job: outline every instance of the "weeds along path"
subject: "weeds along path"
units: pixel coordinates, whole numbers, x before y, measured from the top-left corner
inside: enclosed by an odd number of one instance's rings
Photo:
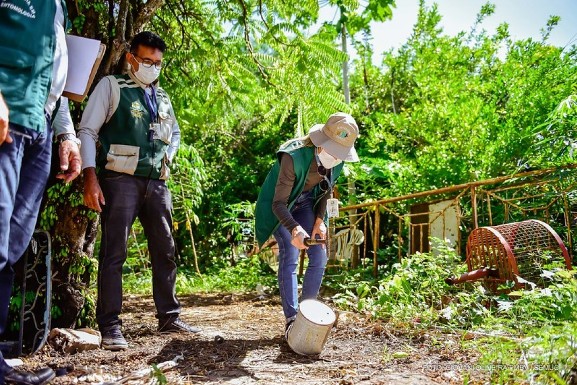
[[[95,350],[69,355],[56,352],[47,346],[38,354],[25,360],[25,367],[32,368],[45,364],[55,367],[74,366],[74,370],[53,380],[53,384],[118,383],[118,379],[140,369],[171,360],[180,354],[184,357],[175,368],[164,373],[168,384],[374,384],[417,385],[463,383],[456,373],[434,370],[437,364],[451,362],[458,359],[449,345],[436,346],[424,335],[418,337],[396,336],[389,333],[379,324],[369,323],[352,313],[342,313],[337,326],[332,331],[321,355],[316,358],[303,357],[291,352],[283,338],[283,319],[278,297],[265,297],[254,294],[238,295],[208,294],[180,297],[183,307],[182,319],[204,329],[197,335],[172,334],[162,335],[157,333],[152,298],[133,296],[125,298],[123,318],[125,336],[130,346],[129,350],[118,352]],[[142,384],[149,383],[150,377],[123,383]]]

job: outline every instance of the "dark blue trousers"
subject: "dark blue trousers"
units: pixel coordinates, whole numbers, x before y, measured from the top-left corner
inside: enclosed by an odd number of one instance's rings
[[[172,235],[171,196],[165,181],[152,179],[115,172],[105,171],[98,178],[105,200],[101,217],[101,239],[98,275],[98,297],[96,313],[98,323],[100,328],[121,324],[120,316],[122,305],[122,268],[127,256],[127,243],[131,227],[137,217],[143,226],[151,259],[153,296],[157,312],[158,319],[177,317],[182,308],[175,295],[175,288],[177,267],[175,261],[175,245]]]
[[[279,249],[279,259],[278,280],[283,312],[287,319],[294,317],[298,311],[298,293],[297,268],[300,251],[291,244],[291,234],[284,226],[280,225],[273,235],[278,243]],[[320,245],[313,245],[306,250],[309,260],[303,279],[301,299],[316,299],[321,286],[327,261],[326,250]],[[291,215],[310,236],[316,219],[313,196],[310,192],[304,192],[298,198],[291,210]]]
[[[39,210],[50,169],[52,146],[52,131],[48,122],[46,132],[39,133],[18,125],[10,124],[10,131],[27,134],[32,139],[12,133],[13,143],[3,143],[0,147],[0,335],[5,331],[14,276],[13,265],[21,258],[29,244],[36,225]],[[0,384],[4,384],[4,373],[10,369],[0,351]]]

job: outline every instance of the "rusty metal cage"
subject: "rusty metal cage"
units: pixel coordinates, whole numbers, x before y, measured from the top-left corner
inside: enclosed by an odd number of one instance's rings
[[[564,267],[571,270],[571,262],[568,251],[558,234],[547,224],[538,220],[528,220],[519,222],[478,228],[472,231],[467,240],[467,256],[466,261],[469,272],[456,279],[448,279],[447,282],[451,284],[480,279],[484,279],[485,287],[492,291],[500,291],[499,286],[510,283],[513,288],[522,288],[532,284],[545,286],[543,271]]]

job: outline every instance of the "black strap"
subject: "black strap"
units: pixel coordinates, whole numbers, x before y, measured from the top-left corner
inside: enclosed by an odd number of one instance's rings
[[[50,119],[51,124],[53,124],[59,109],[61,105],[61,98],[60,96],[56,102],[56,104],[51,116]]]

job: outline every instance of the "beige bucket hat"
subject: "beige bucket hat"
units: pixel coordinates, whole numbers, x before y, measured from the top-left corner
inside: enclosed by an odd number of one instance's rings
[[[340,160],[354,162],[359,161],[354,145],[359,133],[358,127],[353,117],[346,113],[338,112],[331,115],[325,124],[316,124],[310,129],[309,134],[311,140],[316,147],[321,147],[329,154]]]

